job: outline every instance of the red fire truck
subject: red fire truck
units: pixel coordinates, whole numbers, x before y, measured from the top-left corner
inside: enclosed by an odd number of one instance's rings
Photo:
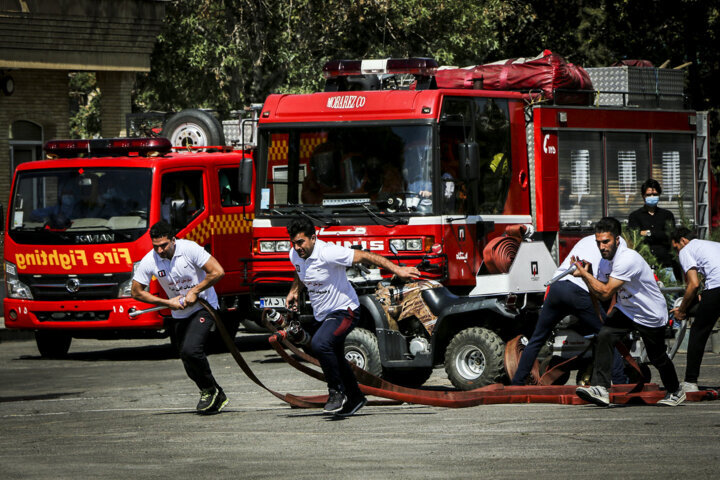
[[[10,329],[35,330],[38,349],[44,357],[66,355],[73,337],[106,338],[131,338],[141,336],[164,336],[167,310],[130,317],[129,312],[150,307],[132,299],[129,294],[134,267],[150,249],[149,227],[163,218],[177,229],[179,237],[196,241],[216,257],[227,273],[216,287],[223,310],[232,310],[246,303],[248,288],[244,286],[245,268],[239,259],[250,249],[254,196],[240,192],[251,192],[254,181],[250,152],[219,147],[212,152],[193,150],[174,151],[166,138],[130,138],[124,139],[72,140],[49,141],[44,147],[50,159],[20,164],[15,173],[5,229],[4,264],[6,295],[4,302],[5,326]],[[226,322],[235,332],[238,325],[238,317],[227,315]],[[155,293],[161,290],[155,281],[148,287]]]
[[[475,67],[444,73],[431,58],[332,61],[325,65],[326,89],[319,93],[269,96],[263,106],[258,128],[256,216],[253,222],[252,293],[255,308],[281,307],[294,270],[288,260],[289,245],[285,226],[300,215],[314,220],[320,239],[344,245],[356,245],[410,266],[424,260],[425,276],[441,281],[456,294],[493,290],[482,282],[484,245],[511,224],[532,224],[534,241],[543,241],[557,263],[579,238],[591,232],[592,224],[603,216],[613,216],[626,223],[629,213],[641,206],[640,184],[649,177],[659,180],[663,187],[661,206],[696,225],[704,235],[708,227],[708,170],[705,114],[683,109],[682,80],[679,94],[655,87],[638,89],[600,85],[607,69],[588,70],[595,86],[569,92],[501,82],[492,86],[487,73]],[[516,74],[517,63],[506,62],[505,80]],[[635,75],[633,67],[615,67],[620,74]],[[657,80],[659,69],[650,69],[649,76]],[[538,274],[528,264],[528,276]]]

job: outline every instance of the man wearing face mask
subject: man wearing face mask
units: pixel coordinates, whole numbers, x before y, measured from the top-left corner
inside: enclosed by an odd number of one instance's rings
[[[638,230],[644,241],[658,261],[661,267],[673,269],[675,276],[680,274],[673,260],[670,248],[670,235],[675,227],[675,218],[671,211],[658,207],[658,203],[662,189],[659,183],[653,179],[648,179],[641,185],[641,194],[644,200],[644,206],[629,215],[628,228]]]

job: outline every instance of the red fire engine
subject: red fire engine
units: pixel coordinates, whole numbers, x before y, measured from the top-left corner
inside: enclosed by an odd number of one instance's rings
[[[67,354],[72,337],[117,338],[164,335],[166,310],[130,317],[129,312],[150,307],[132,299],[130,295],[133,268],[151,248],[149,226],[162,219],[169,221],[178,231],[178,237],[194,240],[215,256],[226,271],[224,279],[215,287],[224,310],[233,309],[246,303],[248,289],[243,283],[245,266],[239,260],[250,248],[254,203],[253,196],[241,193],[251,191],[253,171],[249,152],[220,148],[213,152],[183,150],[175,153],[166,138],[133,138],[127,139],[71,140],[49,141],[44,148],[51,159],[20,164],[15,172],[7,218],[4,254],[6,297],[3,303],[6,328],[35,330],[38,349],[45,357]],[[238,319],[228,314],[228,324],[237,329]],[[156,281],[150,287],[154,293],[160,290]]]
[[[497,67],[438,70],[435,60],[414,58],[365,61],[332,61],[325,65],[326,91],[310,94],[269,96],[263,106],[258,128],[256,215],[253,224],[252,278],[254,307],[282,307],[293,271],[287,255],[290,248],[285,227],[300,215],[314,220],[320,239],[345,245],[357,245],[411,266],[425,259],[425,276],[441,281],[457,295],[493,289],[482,287],[483,249],[489,239],[502,234],[508,224],[532,224],[534,240],[544,242],[557,263],[580,237],[589,233],[594,222],[603,216],[613,216],[626,223],[629,212],[641,207],[640,184],[649,177],[659,180],[663,187],[661,206],[699,227],[702,236],[708,229],[708,176],[706,115],[683,109],[682,78],[679,92],[633,85],[634,76],[657,78],[660,69],[627,67],[588,69],[595,87],[586,84],[569,91],[511,81],[527,64],[503,61]],[[617,76],[625,75],[625,86],[603,85],[602,76]],[[547,52],[536,59],[551,65],[547,72],[558,72],[551,64],[560,58]]]

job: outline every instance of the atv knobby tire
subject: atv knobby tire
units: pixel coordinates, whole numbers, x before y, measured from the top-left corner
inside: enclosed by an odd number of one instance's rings
[[[363,328],[354,328],[346,338],[344,347],[345,357],[348,361],[376,376],[380,377],[382,374],[382,367],[377,339],[373,333]]]
[[[455,387],[461,390],[471,390],[499,382],[504,374],[504,356],[505,344],[499,336],[490,330],[479,327],[473,327],[461,331],[453,337],[446,350],[444,366],[449,379]]]

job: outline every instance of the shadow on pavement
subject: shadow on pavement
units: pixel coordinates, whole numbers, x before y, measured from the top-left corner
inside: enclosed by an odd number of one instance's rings
[[[165,360],[178,358],[177,352],[171,343],[159,345],[147,345],[135,347],[123,347],[81,352],[72,352],[72,345],[70,352],[64,357],[54,361],[136,361],[140,360],[153,361]],[[270,347],[266,335],[243,335],[235,338],[235,346],[242,352],[264,350]],[[17,360],[50,360],[37,355],[21,355]],[[223,351],[215,349],[208,351],[208,355],[227,354]]]
[[[80,394],[84,392],[66,392],[64,393],[56,393],[46,394],[32,395],[10,396],[6,397],[0,396],[0,403],[19,402],[25,401],[44,400],[52,400],[64,397],[71,396],[75,396]]]

